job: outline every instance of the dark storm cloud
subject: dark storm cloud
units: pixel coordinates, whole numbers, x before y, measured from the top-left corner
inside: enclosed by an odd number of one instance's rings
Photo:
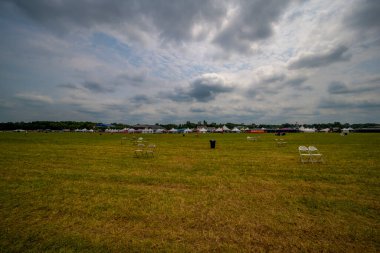
[[[209,75],[204,75],[196,79],[192,82],[188,88],[183,88],[177,89],[172,93],[165,96],[173,101],[182,102],[188,102],[194,100],[200,102],[208,102],[214,100],[218,94],[225,93],[233,91],[233,88],[227,87],[224,83],[223,79],[216,75],[208,74]]]
[[[275,23],[284,11],[290,1],[284,0],[280,1],[274,0],[259,0],[255,1],[241,1],[238,7],[238,12],[226,28],[219,33],[213,41],[222,48],[228,51],[233,51],[243,53],[247,53],[251,51],[251,43],[260,40],[269,38],[273,33],[273,23]]]
[[[113,90],[115,89],[105,87],[100,84],[96,82],[87,81],[82,84],[84,88],[95,93],[107,93],[115,91]]]
[[[374,29],[380,32],[380,1],[376,0],[362,0],[357,2],[353,8],[353,12],[345,18],[344,22],[350,26],[357,29],[363,29],[367,30],[370,29]]]
[[[342,45],[335,48],[325,53],[311,55],[303,56],[299,57],[291,62],[289,65],[289,69],[311,68],[315,68],[325,66],[327,66],[333,63],[338,62],[346,61],[350,60],[351,56],[348,52],[348,48],[347,47]]]

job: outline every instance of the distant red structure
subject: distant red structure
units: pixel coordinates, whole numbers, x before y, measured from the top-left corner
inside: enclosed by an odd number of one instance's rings
[[[248,133],[252,133],[259,134],[266,133],[266,131],[261,129],[255,129],[251,130],[248,130]]]

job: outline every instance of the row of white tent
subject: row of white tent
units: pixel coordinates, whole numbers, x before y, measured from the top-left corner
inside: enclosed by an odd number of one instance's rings
[[[173,128],[167,131],[163,129],[156,129],[154,130],[150,128],[140,129],[142,130],[137,130],[133,128],[125,128],[123,129],[106,129],[105,132],[110,133],[136,133],[134,132],[143,133],[162,133],[166,132],[173,133],[190,133],[194,132],[201,133],[205,133],[209,132],[209,130],[205,128],[192,129],[188,128],[184,129],[177,129]],[[236,127],[231,130],[226,126],[223,126],[223,127],[213,130],[213,132],[233,132],[238,133],[245,130],[245,129],[240,130]],[[76,132],[86,132],[90,130],[83,129],[81,130],[77,129]]]
[[[306,128],[302,126],[299,129],[300,132],[310,133],[319,132],[330,132],[331,130],[330,128],[326,128],[324,129],[318,130],[314,128]],[[352,132],[355,129],[351,128],[344,128],[340,130],[344,133]]]
[[[150,128],[140,129],[142,130],[137,130],[133,128],[115,129],[106,129],[105,132],[110,133],[136,133],[134,132],[143,133],[162,133],[166,132],[173,133],[190,133],[194,132],[201,133],[205,133],[210,132],[209,130],[203,127],[202,128],[196,129],[188,129],[190,128],[182,129],[177,129],[173,128],[167,131],[163,129],[158,129],[154,130]],[[228,126],[224,126],[213,130],[212,132],[220,133],[223,132],[228,132],[239,133],[243,131],[243,132],[250,129],[246,128],[248,129],[239,129],[235,126],[232,130],[227,127]],[[312,133],[317,132],[317,129],[313,128],[307,128],[301,127],[300,126],[299,131],[307,133]],[[75,132],[94,132],[94,130],[93,129],[89,129],[83,128],[85,129],[75,129]],[[351,128],[345,128],[341,130],[343,131],[341,132],[350,132],[354,130]],[[326,129],[319,130],[319,132],[330,132],[330,128],[326,128]]]
[[[94,132],[94,130],[92,129],[88,129],[85,128],[81,129],[76,129],[73,131],[78,132]]]

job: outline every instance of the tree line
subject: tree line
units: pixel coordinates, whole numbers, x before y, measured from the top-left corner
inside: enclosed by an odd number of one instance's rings
[[[21,129],[26,130],[61,130],[68,129],[66,130],[85,129],[104,130],[108,128],[119,129],[134,127],[132,125],[120,123],[105,124],[94,122],[62,121],[34,121],[32,122],[12,122],[0,123],[0,130],[4,131]],[[192,129],[200,126],[205,127],[214,127],[216,128],[224,126],[224,125],[231,129],[235,127],[242,127],[252,129],[257,129],[264,128],[268,129],[289,128],[297,129],[301,125],[291,123],[277,124],[255,124],[233,123],[229,122],[225,123],[214,123],[216,122],[209,123],[206,121],[198,121],[197,123],[186,121],[185,123],[179,124],[162,124],[156,123],[155,125],[159,126],[168,130],[172,128],[178,129],[185,128],[190,128]],[[374,123],[352,124],[346,123],[334,122],[332,123],[303,124],[303,127],[320,129],[331,128],[341,129],[350,127],[355,129],[362,128],[372,128],[379,127],[379,124]]]

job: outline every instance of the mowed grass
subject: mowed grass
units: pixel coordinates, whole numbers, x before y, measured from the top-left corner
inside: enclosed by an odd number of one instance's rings
[[[380,248],[379,232],[380,218],[380,134],[351,134],[347,136],[336,134],[288,134],[284,137],[288,143],[285,147],[277,147],[274,134],[262,134],[257,142],[246,141],[247,134],[196,134],[132,135],[85,133],[11,133],[1,132],[0,137],[0,252],[200,252],[267,251],[290,252],[298,251],[357,252],[378,252]],[[325,164],[300,164],[298,154],[298,145],[314,145],[323,153]],[[135,158],[131,139],[138,136],[158,145],[156,155],[152,158]],[[209,139],[216,139],[216,149],[210,149]],[[122,136],[128,137],[128,141],[121,144]]]

